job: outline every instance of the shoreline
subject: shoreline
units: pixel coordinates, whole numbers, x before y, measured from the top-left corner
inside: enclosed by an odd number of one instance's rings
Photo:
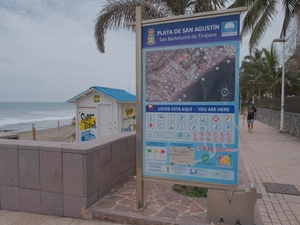
[[[66,142],[71,143],[76,141],[76,127],[72,125],[64,125],[66,126],[61,126],[59,130],[58,128],[59,127],[42,130],[36,130],[36,141],[43,141],[62,142]],[[32,131],[25,131],[23,132],[13,132],[19,134],[19,140],[33,140],[33,136]]]

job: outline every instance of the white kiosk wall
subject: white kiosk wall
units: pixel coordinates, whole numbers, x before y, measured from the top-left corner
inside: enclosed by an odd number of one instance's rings
[[[90,92],[81,97],[77,99],[76,116],[77,120],[76,125],[76,142],[83,142],[91,140],[97,138],[115,134],[123,132],[135,131],[135,103],[121,103],[107,96],[100,93]]]

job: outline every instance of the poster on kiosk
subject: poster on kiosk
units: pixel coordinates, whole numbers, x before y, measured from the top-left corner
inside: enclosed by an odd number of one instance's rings
[[[143,177],[206,183],[234,186],[238,186],[238,130],[239,82],[238,78],[239,70],[239,26],[240,14],[215,17],[163,23],[163,24],[146,25],[142,27],[142,68],[143,148]]]

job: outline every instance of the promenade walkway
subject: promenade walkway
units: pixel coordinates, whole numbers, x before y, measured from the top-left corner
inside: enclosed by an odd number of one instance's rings
[[[258,200],[256,207],[255,221],[257,225],[300,225],[300,188],[300,139],[284,133],[281,133],[277,130],[255,120],[253,133],[249,133],[246,122],[243,127],[242,117],[240,117],[239,138],[240,165],[239,173],[240,171],[241,184],[255,183],[262,193],[263,198]],[[175,203],[173,204],[169,203],[164,205],[161,201],[159,212],[156,205],[148,205],[142,213],[133,213],[131,210],[134,205],[135,183],[130,180],[114,190],[87,209],[94,218],[110,220],[115,222],[122,221],[128,224],[157,224],[204,225],[225,225],[225,223],[215,223],[206,221],[206,200],[181,197],[171,195],[170,186],[161,184],[149,184],[145,185],[145,192],[148,196],[146,201],[151,203],[151,196],[158,197],[162,195],[167,201]],[[21,212],[13,212],[4,210],[0,210],[0,225],[52,225],[56,224],[85,225],[115,225],[121,223],[117,223],[95,220],[83,220],[71,218],[65,218],[32,214]],[[271,190],[272,184],[282,184],[286,186],[276,190]],[[124,220],[126,216],[134,223]],[[271,185],[266,189],[267,182]],[[282,193],[288,191],[291,193]]]
[[[240,146],[239,144],[240,156],[244,163],[247,174],[250,182],[255,183],[262,192],[263,198],[257,202],[258,208],[264,225],[300,225],[300,195],[284,194],[267,192],[264,183],[288,184],[293,185],[300,192],[300,139],[285,133],[281,133],[277,130],[271,127],[257,121],[254,122],[253,134],[248,132],[246,121],[244,127],[242,124],[242,117],[240,117]]]

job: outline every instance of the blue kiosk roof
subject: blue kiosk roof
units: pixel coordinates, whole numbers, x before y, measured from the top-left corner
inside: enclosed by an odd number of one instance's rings
[[[75,103],[75,100],[79,98],[92,91],[96,91],[109,97],[121,103],[128,102],[135,102],[136,100],[136,96],[124,90],[120,89],[110,88],[98,86],[93,86],[88,89],[88,90],[83,92],[65,102],[70,103]]]

